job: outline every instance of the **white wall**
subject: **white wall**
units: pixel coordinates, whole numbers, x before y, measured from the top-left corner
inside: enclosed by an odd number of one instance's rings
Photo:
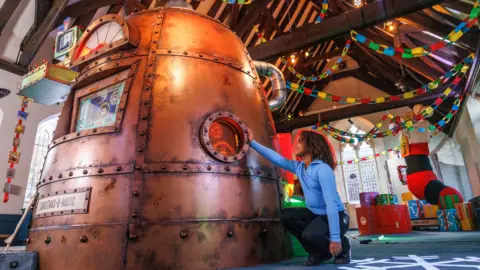
[[[21,142],[19,150],[21,153],[20,163],[16,165],[16,178],[12,180],[12,184],[23,187],[21,195],[15,196],[11,195],[8,203],[0,203],[0,214],[19,214],[23,204],[23,200],[28,177],[28,173],[33,152],[34,142],[38,124],[44,119],[49,116],[60,112],[61,106],[56,105],[51,107],[33,103],[30,103],[26,111],[29,113],[25,126],[25,132],[21,137]],[[3,120],[0,125],[0,180],[0,184],[3,191],[3,185],[6,180],[5,176],[8,165],[8,157],[9,153],[12,149],[12,142],[15,134],[14,131],[17,121],[16,115],[20,107],[21,100],[16,94],[17,83],[20,81],[20,77],[2,70],[0,70],[0,87],[9,89],[11,92],[8,96],[0,100],[0,108],[4,114]]]

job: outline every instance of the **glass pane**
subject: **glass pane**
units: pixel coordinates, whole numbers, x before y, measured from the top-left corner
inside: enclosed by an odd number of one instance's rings
[[[212,123],[209,130],[209,137],[213,147],[215,150],[225,156],[233,156],[237,154],[239,150],[239,143],[237,131],[229,124],[223,121],[217,121]]]
[[[109,126],[113,125],[115,122],[121,95],[122,95],[126,81],[121,82],[80,99],[80,103],[76,131],[81,131],[87,129]]]

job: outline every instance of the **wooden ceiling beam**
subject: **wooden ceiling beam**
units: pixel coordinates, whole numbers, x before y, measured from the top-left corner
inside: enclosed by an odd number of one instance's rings
[[[451,9],[461,12],[465,14],[469,14],[473,6],[474,5],[470,4],[460,1],[453,1],[449,0],[451,1],[445,1],[442,5]]]
[[[32,37],[30,41],[26,44],[24,49],[21,55],[19,60],[19,64],[24,67],[27,67],[31,62],[47,37],[55,25],[55,22],[60,19],[62,13],[67,6],[69,0],[55,0],[50,10],[40,26]]]
[[[26,75],[24,74],[28,73],[28,69],[19,65],[12,63],[2,59],[0,59],[0,69],[2,69],[11,73],[21,76]]]
[[[250,29],[252,28],[252,26],[264,10],[264,7],[266,7],[270,0],[257,0],[244,8],[245,12],[240,20],[238,24],[233,30],[241,39],[245,33]]]
[[[25,44],[28,44],[38,28],[39,28],[44,19],[46,18],[49,11],[51,7],[51,5],[50,1],[39,0],[35,0],[35,17],[33,25],[31,27],[23,39],[21,45],[20,44],[20,49],[22,52],[25,48]]]
[[[442,38],[448,35],[453,29],[447,26],[439,24],[425,15],[418,13],[414,13],[398,18],[401,22],[406,23],[424,31],[427,31],[438,36]],[[466,47],[470,49],[475,49],[476,39],[476,35],[477,31],[474,26],[470,31],[462,36],[454,45],[458,44],[459,45]]]
[[[8,22],[18,6],[21,1],[19,0],[6,0],[3,4],[0,9],[0,37],[2,33],[4,28]]]
[[[339,120],[351,118],[352,117],[364,115],[390,110],[428,101],[434,100],[443,95],[443,92],[446,88],[446,86],[441,86],[437,91],[429,93],[409,99],[388,102],[376,104],[363,104],[348,106],[333,110],[322,112],[318,114],[307,115],[290,121],[277,121],[275,124],[277,132],[289,132],[295,129],[311,126],[317,123],[320,118],[322,122],[331,122]]]
[[[316,56],[311,58],[302,65],[303,66],[308,66],[313,64],[321,60],[327,60],[331,58],[336,57],[341,55],[343,51],[341,49],[337,49],[333,51],[327,52],[324,54]],[[354,49],[353,48],[348,52],[352,53]]]
[[[237,26],[239,18],[239,5],[232,5],[232,12],[230,17],[229,26],[230,29],[234,29]]]
[[[463,59],[468,56],[468,51],[465,50],[461,48],[453,46],[448,46],[450,47],[445,47],[435,52],[437,54],[446,59],[452,60],[453,59],[447,56],[453,56],[459,58],[456,60]],[[430,45],[435,43],[439,41],[433,37],[424,34],[420,32],[409,32],[407,33],[403,32],[406,34],[411,38],[420,42],[424,44],[426,44]],[[406,26],[408,25],[404,25],[402,26]]]
[[[121,4],[125,1],[121,0],[82,0],[67,6],[58,19],[55,23],[54,28],[56,28],[62,24],[64,19],[68,17],[76,18],[89,13],[103,7],[111,5]],[[144,7],[144,5],[137,1],[135,1]],[[127,0],[124,2],[129,2],[132,0]]]
[[[319,24],[308,24],[296,29],[291,33],[278,37],[265,44],[249,48],[249,52],[254,60],[269,60],[284,54],[295,51],[347,34],[353,29],[357,30],[367,28],[374,25],[394,18],[400,16],[421,10],[443,2],[443,0],[410,0],[396,1],[394,6],[392,0],[377,1],[364,6],[330,18]]]
[[[123,2],[123,6],[125,11],[126,16],[127,16],[135,12],[148,9],[148,7],[136,0],[126,0]],[[106,3],[108,1],[119,1],[117,0],[102,0]],[[99,0],[94,0],[97,1]]]

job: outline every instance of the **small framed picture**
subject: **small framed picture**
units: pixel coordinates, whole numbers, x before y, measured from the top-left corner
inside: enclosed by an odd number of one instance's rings
[[[401,165],[397,167],[398,174],[400,182],[404,185],[407,185],[407,167],[402,165]]]
[[[18,111],[17,115],[17,119],[27,120],[28,114],[27,112],[22,111]]]
[[[17,149],[20,145],[20,138],[14,138],[13,141],[13,145],[12,143],[13,147],[17,147]]]
[[[8,162],[11,163],[18,164],[19,162],[20,157],[21,153],[19,152],[10,151]]]
[[[23,100],[22,98],[22,104],[21,105],[22,107],[27,108],[28,107],[29,99],[28,98],[24,98]]]
[[[25,126],[23,125],[17,125],[15,129],[15,133],[22,134],[24,134],[25,128]]]
[[[15,178],[15,169],[13,168],[9,168],[7,169],[6,178],[11,178],[11,179]]]
[[[11,189],[11,184],[9,183],[5,183],[3,190],[4,193],[10,193]]]

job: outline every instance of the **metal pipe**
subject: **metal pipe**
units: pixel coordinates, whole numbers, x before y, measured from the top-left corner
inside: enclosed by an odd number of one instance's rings
[[[265,62],[258,61],[254,61],[255,68],[259,76],[263,76],[267,77],[271,80],[272,86],[272,95],[268,101],[271,111],[277,110],[282,106],[286,99],[286,83],[283,74],[275,65]]]

